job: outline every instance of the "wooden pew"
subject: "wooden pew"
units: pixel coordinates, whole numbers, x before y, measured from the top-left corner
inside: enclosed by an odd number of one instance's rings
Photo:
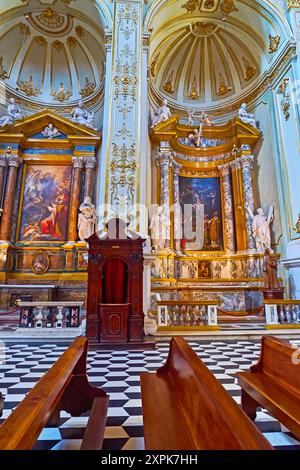
[[[184,339],[180,338],[172,338],[169,354],[166,364],[155,373],[141,373],[142,404],[143,410],[145,446],[147,450],[211,450],[272,449],[272,447],[235,401],[226,391]]]
[[[78,337],[43,377],[38,382],[0,427],[0,450],[29,450],[33,448],[41,432],[46,425],[58,425],[60,415],[60,411],[64,410],[74,416],[78,416],[92,409],[82,444],[81,449],[87,450],[98,450],[102,448],[109,398],[105,391],[89,384],[86,371],[86,363],[88,347],[88,340],[84,337]]]
[[[298,360],[300,356],[289,342],[270,336],[263,336],[262,341],[261,355],[258,363],[251,367],[249,372],[237,372],[239,385],[242,387],[242,406],[244,410],[251,419],[255,420],[257,407],[261,406],[267,410],[290,430],[300,440],[300,367],[299,360],[293,361],[293,357]]]

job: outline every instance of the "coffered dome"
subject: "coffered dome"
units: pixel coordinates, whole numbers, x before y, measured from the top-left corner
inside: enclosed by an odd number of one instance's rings
[[[265,79],[287,45],[289,27],[285,20],[279,20],[278,11],[267,9],[263,6],[264,2],[251,0],[227,1],[216,0],[162,1],[158,0],[148,12],[145,23],[151,35],[151,48],[150,75],[153,100],[158,103],[163,97],[167,98],[173,110],[193,109],[198,107],[214,110],[244,99]]]
[[[35,0],[29,2],[25,5],[8,11],[2,15],[2,20],[0,38],[0,77],[4,82],[7,89],[26,101],[42,103],[53,106],[68,105],[82,98],[89,99],[99,95],[103,87],[105,59],[103,30],[96,16],[89,16],[92,12],[89,8],[87,12],[76,10],[67,5],[71,3],[59,1],[45,3]]]

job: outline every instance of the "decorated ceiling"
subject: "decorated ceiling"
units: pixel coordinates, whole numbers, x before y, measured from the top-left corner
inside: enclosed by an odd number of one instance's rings
[[[48,1],[36,0],[10,1],[10,9],[1,14],[0,33],[0,76],[7,90],[26,100],[49,104],[53,106],[69,105],[80,99],[89,99],[99,95],[103,87],[105,60],[103,32],[95,6],[90,2],[67,0]],[[3,0],[0,4],[0,10],[3,5]]]
[[[151,35],[150,79],[154,99],[157,103],[163,98],[167,98],[170,105],[175,109],[197,108],[216,109],[249,96],[254,89],[260,85],[270,72],[287,46],[290,37],[288,24],[277,8],[268,2],[249,0],[157,0],[146,16],[145,24]]]

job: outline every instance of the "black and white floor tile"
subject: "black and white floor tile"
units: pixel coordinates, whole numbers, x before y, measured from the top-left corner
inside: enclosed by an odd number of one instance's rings
[[[142,410],[139,376],[140,372],[155,371],[164,363],[170,346],[167,341],[158,341],[156,351],[102,351],[88,353],[88,371],[91,383],[102,387],[110,394],[110,403],[104,443],[104,450],[135,450],[144,448]],[[68,344],[51,343],[39,344],[28,341],[27,343],[19,343],[7,342],[4,349],[0,344],[0,390],[6,395],[4,412],[0,424],[6,418],[38,380],[62,354]],[[236,401],[240,404],[240,391],[235,375],[238,370],[246,370],[257,361],[260,349],[260,341],[211,341],[213,342],[191,340],[189,343]],[[79,449],[88,417],[72,418],[66,413],[62,413],[59,428],[45,428],[37,441],[36,449],[72,450]],[[257,426],[276,449],[300,449],[300,442],[265,410],[260,410],[256,422]],[[300,346],[300,339],[294,343]]]

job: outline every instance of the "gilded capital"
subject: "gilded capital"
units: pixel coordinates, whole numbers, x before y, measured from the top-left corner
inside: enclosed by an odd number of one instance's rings
[[[229,163],[227,164],[221,165],[218,167],[221,175],[223,177],[229,176],[230,174],[230,165]]]
[[[0,166],[2,167],[6,167],[7,163],[7,160],[5,156],[4,155],[0,155]]]
[[[82,169],[84,165],[85,159],[84,157],[72,157],[72,160],[74,169]]]
[[[95,157],[88,157],[85,159],[85,163],[86,169],[94,169],[96,167],[97,161]]]
[[[9,168],[10,167],[14,167],[18,168],[21,163],[22,163],[22,159],[16,155],[12,155],[7,158],[8,163]]]
[[[250,170],[254,169],[253,168],[254,156],[252,155],[244,155],[246,156],[242,156],[240,159],[243,169],[246,168]]]

